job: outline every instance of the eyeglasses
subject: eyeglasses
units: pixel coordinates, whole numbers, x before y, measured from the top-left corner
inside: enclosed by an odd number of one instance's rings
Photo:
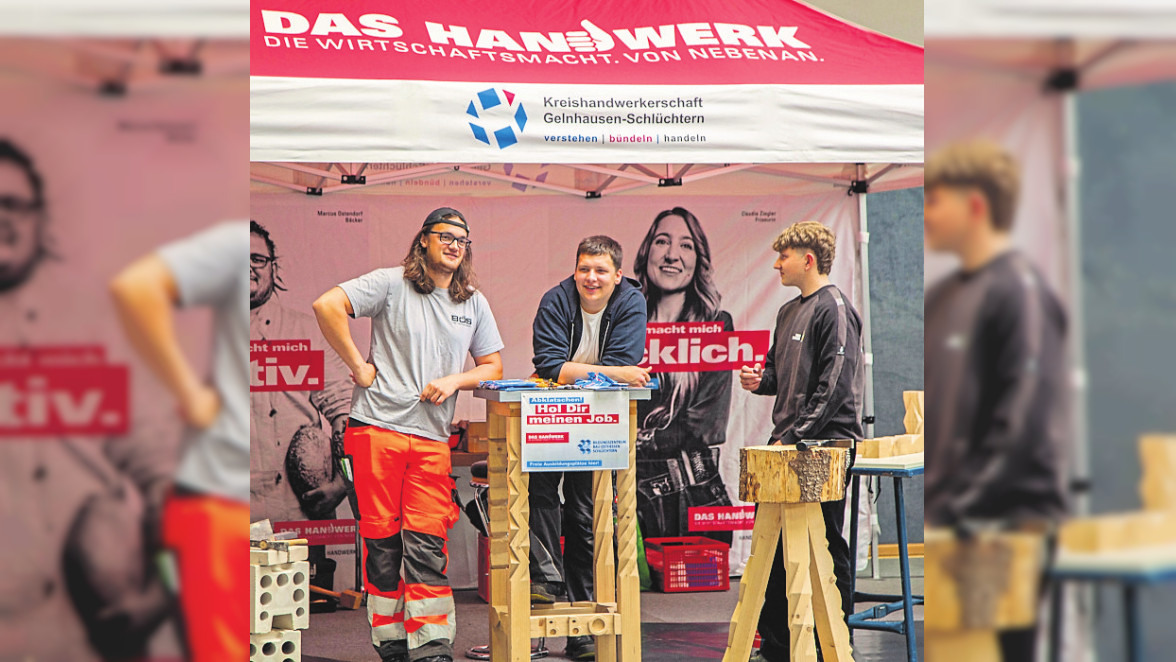
[[[427,234],[438,235],[440,242],[444,245],[451,245],[456,241],[460,248],[467,249],[472,244],[472,240],[465,237],[459,237],[447,232],[443,232],[426,231]]]
[[[273,262],[276,258],[267,255],[255,253],[250,253],[250,261],[251,267],[258,268],[262,268]]]
[[[32,213],[40,211],[43,207],[42,201],[32,201],[12,196],[0,195],[0,210],[17,213]]]

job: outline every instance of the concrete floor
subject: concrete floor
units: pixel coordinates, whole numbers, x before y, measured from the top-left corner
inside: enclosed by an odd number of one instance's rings
[[[726,643],[729,620],[737,601],[738,583],[733,579],[730,591],[722,592],[678,594],[642,593],[643,662],[683,662],[687,660],[720,660]],[[312,614],[310,628],[303,632],[303,662],[379,662],[371,645],[365,610],[356,611],[341,611],[331,614]],[[473,590],[455,591],[457,607],[457,639],[455,643],[456,661],[464,660],[463,652],[471,647],[488,643],[488,623],[485,605]],[[896,634],[865,631],[856,631],[855,636],[855,662],[897,662],[906,659],[904,638]],[[897,593],[897,579],[872,580],[859,578],[857,590],[867,592]],[[565,639],[547,640],[551,660],[562,660]],[[921,606],[915,608],[916,630],[921,660],[923,611]],[[915,577],[913,589],[916,594],[922,594],[922,577]],[[901,613],[889,615],[888,620],[900,619]],[[859,603],[858,610],[869,606]]]

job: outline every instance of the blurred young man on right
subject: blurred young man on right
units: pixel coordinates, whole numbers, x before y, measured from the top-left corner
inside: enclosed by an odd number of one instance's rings
[[[959,259],[959,268],[929,290],[925,300],[925,387],[931,401],[926,411],[926,451],[925,524],[965,531],[974,524],[997,525],[1003,528],[1041,532],[1052,531],[1067,509],[1066,317],[1061,304],[1030,260],[1012,246],[1011,234],[1020,185],[1020,171],[1014,159],[996,144],[978,141],[951,145],[928,160],[925,173],[925,238],[928,250],[952,254]],[[1000,647],[1005,662],[1033,660],[1037,628],[1001,632]]]

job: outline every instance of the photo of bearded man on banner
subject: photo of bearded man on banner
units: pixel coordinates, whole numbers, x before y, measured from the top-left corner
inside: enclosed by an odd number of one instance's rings
[[[725,443],[733,380],[729,370],[659,373],[660,389],[652,391],[652,399],[638,401],[638,511],[642,533],[646,538],[689,535],[689,509],[695,507],[723,507],[732,505],[718,468],[720,447]],[[675,207],[657,214],[635,257],[634,272],[646,296],[649,323],[698,322],[721,322],[726,333],[734,330],[732,315],[720,308],[721,296],[714,282],[710,246],[699,220],[685,208]],[[708,531],[701,534],[731,544],[731,531]]]
[[[345,500],[347,489],[338,463],[342,455],[342,441],[350,408],[351,388],[344,365],[334,352],[325,352],[326,344],[312,315],[284,303],[280,293],[285,290],[281,275],[281,259],[269,229],[256,221],[250,221],[250,342],[263,347],[309,346],[310,364],[307,373],[323,376],[316,384],[251,384],[250,521],[268,519],[277,524],[296,521],[336,519],[336,508]],[[327,557],[324,545],[311,545],[309,559],[316,569],[311,583],[333,591],[335,561]],[[280,360],[293,352],[261,350],[269,360]],[[252,370],[257,374],[264,366],[253,365]],[[265,373],[252,375],[253,381]],[[330,430],[324,430],[324,419]]]

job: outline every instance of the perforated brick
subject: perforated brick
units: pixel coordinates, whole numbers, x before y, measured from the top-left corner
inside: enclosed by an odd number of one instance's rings
[[[261,634],[250,634],[250,662],[301,662],[301,633],[297,630],[290,630],[279,629]]]
[[[251,593],[251,633],[257,634],[266,633],[273,629],[294,630],[306,629],[309,625],[309,607],[310,577],[309,562],[300,562],[268,566],[250,564]]]

